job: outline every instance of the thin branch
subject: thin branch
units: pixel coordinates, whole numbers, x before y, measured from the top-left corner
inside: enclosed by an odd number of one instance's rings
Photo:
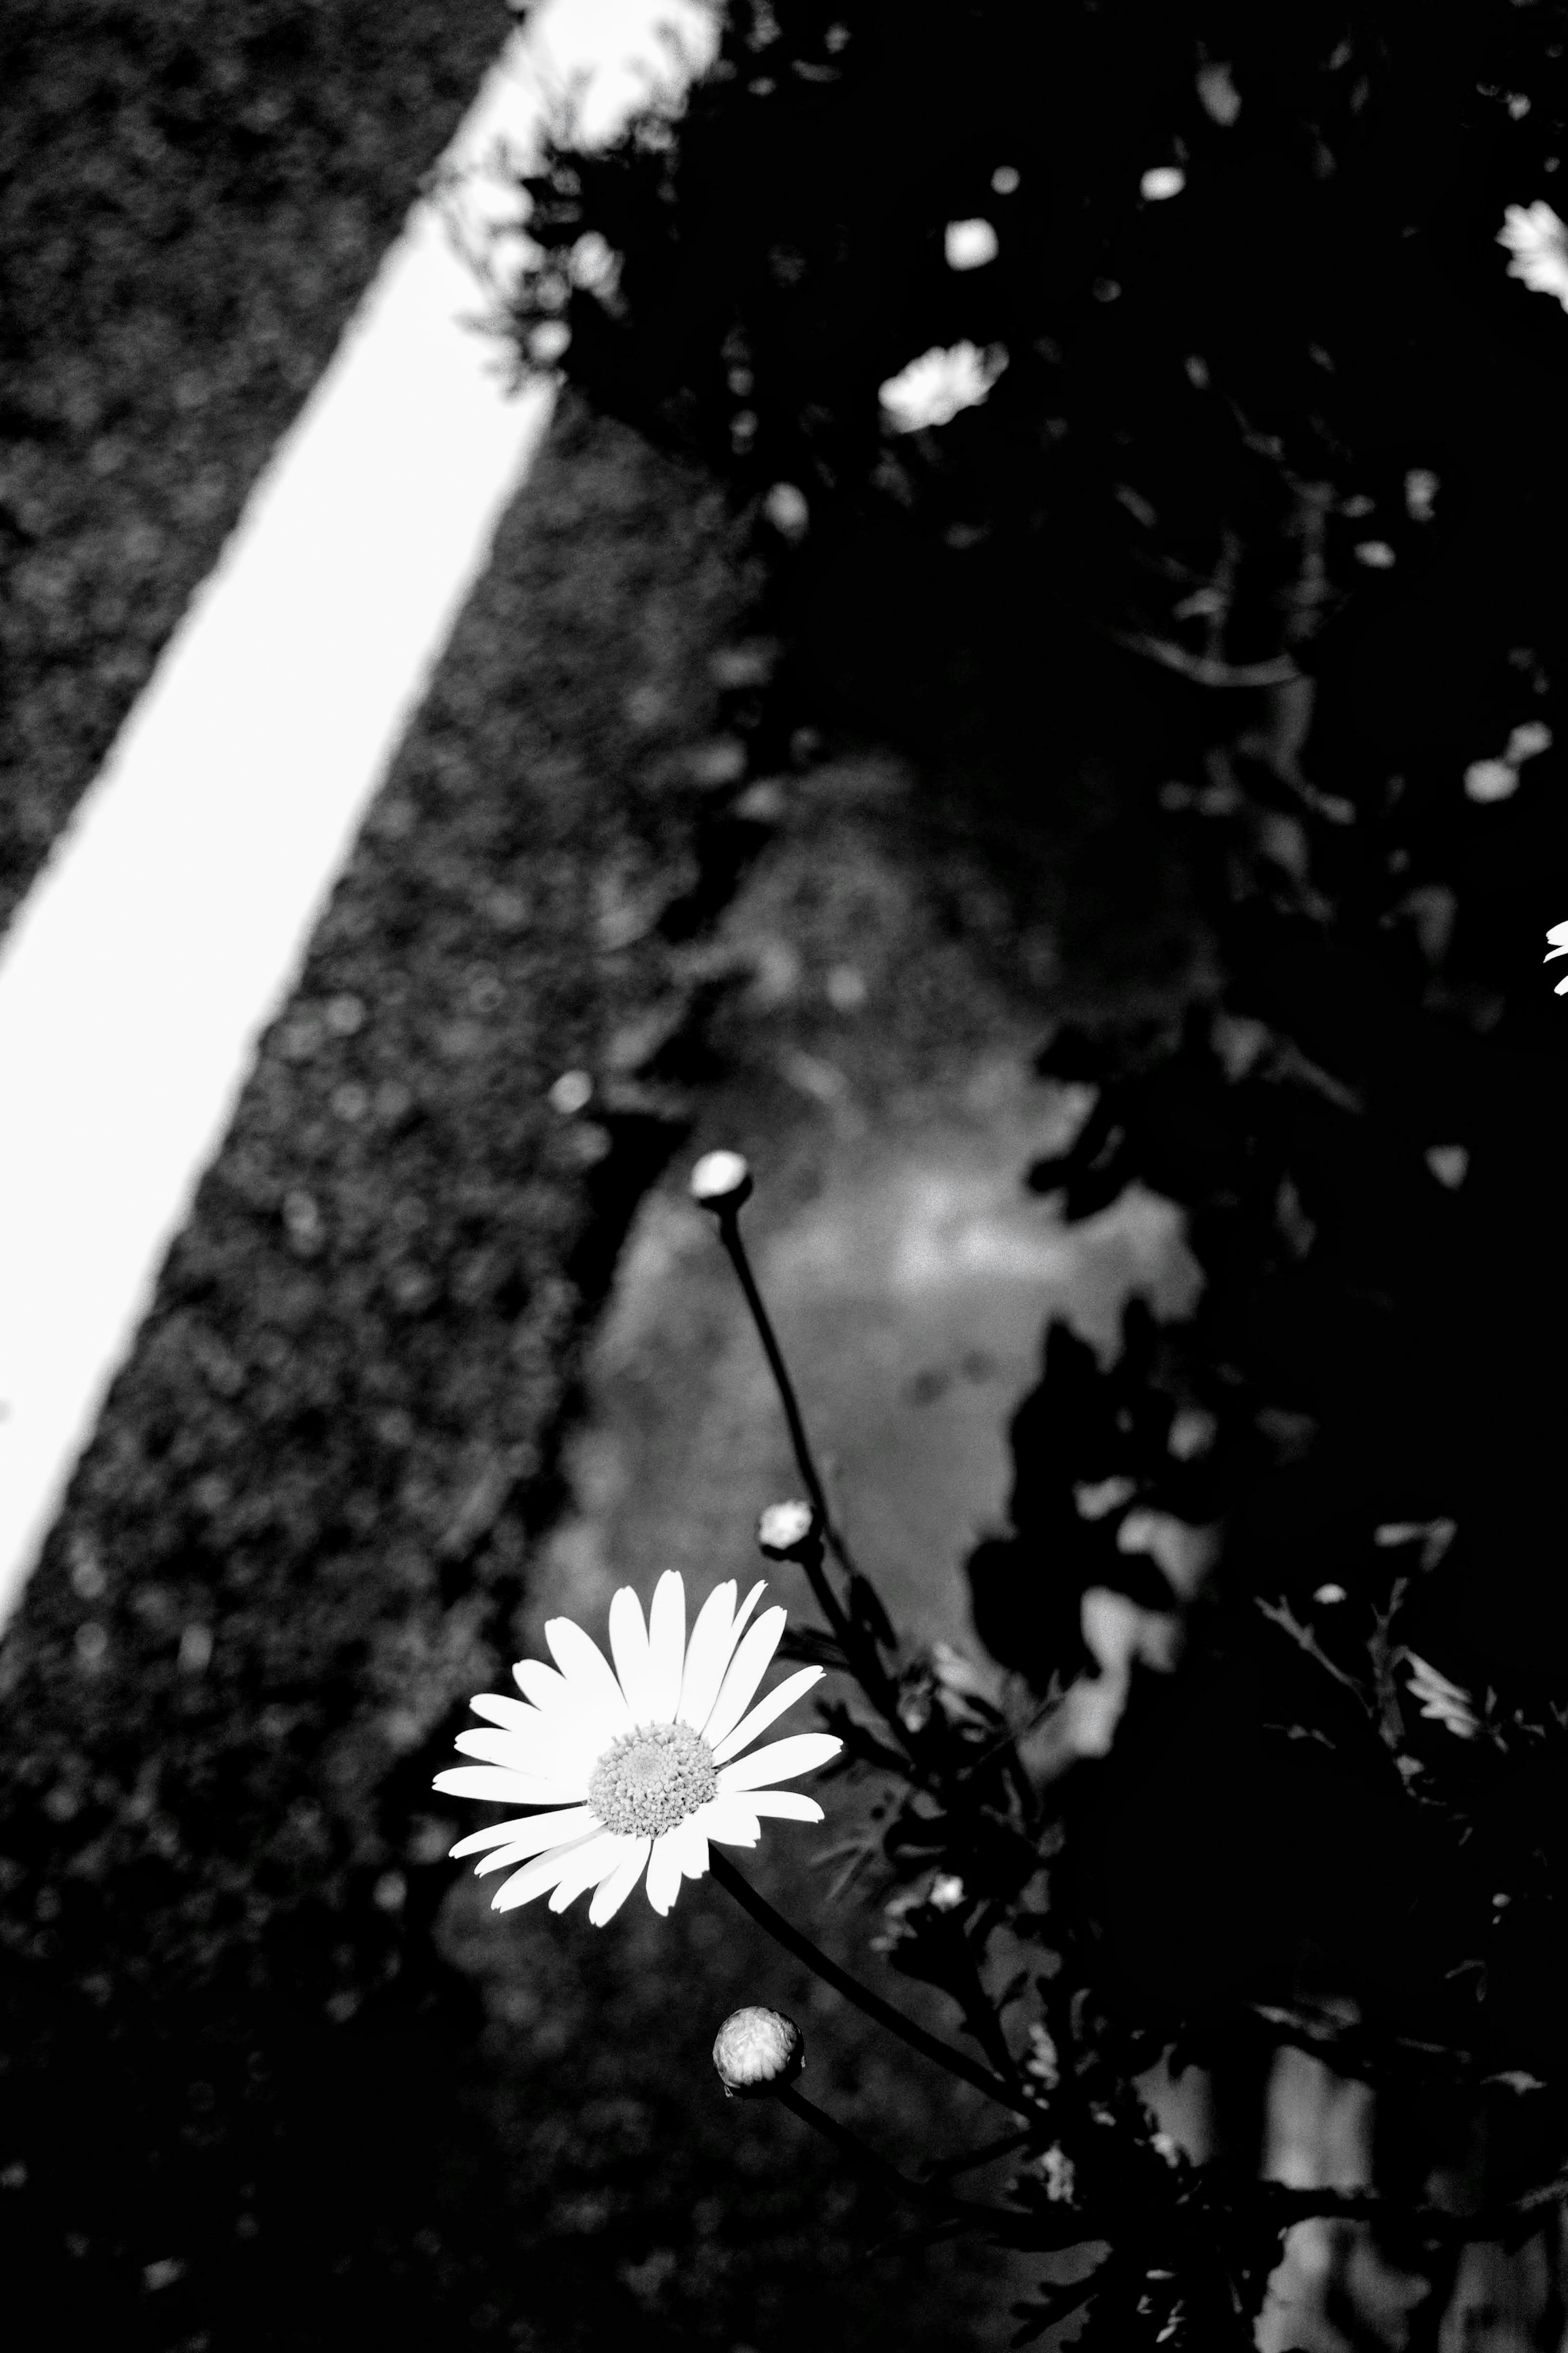
[[[1257,688],[1292,682],[1302,675],[1294,659],[1286,654],[1255,663],[1232,664],[1209,656],[1198,656],[1173,643],[1144,633],[1112,630],[1109,633],[1113,641],[1209,689]]]
[[[775,1939],[874,2021],[924,2056],[966,2082],[1016,2114],[1028,2116],[1031,2112],[1026,2100],[986,2067],[929,2033],[853,1978],[767,1902],[715,1845],[710,1849],[710,1867],[714,1879]]]

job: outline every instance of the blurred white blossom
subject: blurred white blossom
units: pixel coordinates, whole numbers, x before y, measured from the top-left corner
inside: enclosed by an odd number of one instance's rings
[[[570,262],[571,276],[574,283],[584,290],[607,300],[613,297],[618,286],[621,266],[620,258],[598,231],[589,231],[580,237],[573,248]]]
[[[990,346],[984,354],[973,343],[963,342],[948,349],[933,348],[909,364],[898,375],[884,382],[879,389],[884,414],[895,431],[910,432],[945,424],[963,409],[982,405],[1006,365],[1008,356],[1000,346]]]
[[[1186,184],[1184,172],[1175,165],[1163,165],[1151,168],[1142,174],[1140,185],[1141,195],[1146,201],[1164,201],[1180,195]]]
[[[1517,790],[1520,779],[1517,769],[1505,760],[1492,759],[1473,763],[1465,770],[1464,787],[1467,797],[1477,803],[1491,803],[1509,797]]]
[[[1241,111],[1241,99],[1236,88],[1228,63],[1215,60],[1201,67],[1196,77],[1196,90],[1201,102],[1213,120],[1224,127],[1231,127]]]
[[[945,260],[951,269],[961,271],[984,267],[995,259],[999,249],[997,235],[991,223],[981,216],[948,223],[944,237]]]
[[[1505,211],[1504,225],[1496,240],[1512,254],[1507,274],[1521,279],[1530,290],[1551,293],[1568,310],[1568,227],[1543,200],[1527,206],[1510,206]]]
[[[1511,764],[1517,765],[1550,749],[1553,739],[1551,728],[1542,722],[1531,721],[1519,724],[1511,731],[1504,758]]]
[[[771,487],[764,501],[764,509],[770,522],[784,538],[794,541],[802,538],[809,527],[810,512],[808,501],[798,487],[792,483],[781,481]]]

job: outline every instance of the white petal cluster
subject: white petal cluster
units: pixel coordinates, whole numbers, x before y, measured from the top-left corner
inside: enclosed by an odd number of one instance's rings
[[[557,1913],[592,1887],[591,1921],[607,1922],[647,1872],[647,1895],[654,1910],[667,1915],[683,1882],[709,1870],[709,1841],[754,1846],[763,1817],[821,1821],[822,1807],[804,1794],[773,1786],[825,1765],[843,1746],[836,1736],[804,1733],[750,1748],[755,1738],[822,1676],[821,1666],[803,1667],[754,1703],[784,1629],[786,1610],[775,1605],[747,1626],[765,1585],[760,1580],[739,1607],[733,1579],[710,1593],[687,1640],[685,1589],[679,1571],[660,1577],[647,1620],[631,1587],[615,1594],[608,1617],[612,1663],[584,1629],[563,1617],[549,1620],[543,1631],[555,1665],[524,1659],[512,1670],[522,1699],[483,1694],[470,1703],[491,1728],[460,1733],[456,1746],[480,1763],[449,1768],[435,1778],[438,1792],[539,1809],[470,1834],[451,1850],[455,1857],[484,1852],[479,1875],[517,1864],[493,1900],[506,1911],[547,1893]],[[639,1830],[616,1829],[604,1815],[619,1811],[619,1818],[659,1825]]]
[[[879,395],[887,422],[899,433],[910,432],[946,424],[963,410],[983,404],[1007,364],[1006,353],[994,345],[984,353],[971,342],[962,342],[948,349],[933,348],[909,364],[899,375],[882,383]]]
[[[965,271],[987,266],[996,259],[999,249],[999,241],[993,225],[982,216],[947,223],[944,234],[944,258],[948,267],[956,271]]]
[[[1508,266],[1508,275],[1521,279],[1530,290],[1551,293],[1568,310],[1568,227],[1545,202],[1539,201],[1528,206],[1510,206],[1505,211],[1504,225],[1496,240],[1513,256]]]

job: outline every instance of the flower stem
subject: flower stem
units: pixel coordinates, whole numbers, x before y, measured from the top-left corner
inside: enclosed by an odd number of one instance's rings
[[[850,1976],[779,1914],[715,1845],[709,1848],[711,1874],[748,1913],[779,1942],[873,2020],[924,2056],[947,2069],[1014,2113],[1026,2116],[1032,2113],[1024,2098],[987,2068],[924,2031]]]
[[[837,2147],[855,2168],[868,2175],[889,2191],[926,2211],[948,2212],[951,2202],[940,2192],[907,2178],[842,2123],[805,2097],[792,2083],[781,2083],[774,2086],[773,2094]]]
[[[820,1534],[853,1585],[858,1575],[846,1542],[832,1516],[789,1372],[761,1293],[740,1229],[738,1206],[720,1210],[717,1227],[750,1312],[780,1398],[800,1475],[816,1515]],[[908,1752],[909,1737],[897,1714],[897,1695],[874,1646],[850,1620],[827,1584],[819,1547],[803,1554],[801,1562],[820,1607],[863,1685]]]
[[[1033,2137],[1030,2129],[1026,2127],[1012,2131],[976,2149],[955,2158],[930,2160],[923,2169],[932,2182],[951,2180],[960,2174],[981,2167],[1027,2145]]]
[[[793,2084],[780,2083],[772,2094],[830,2142],[851,2165],[893,2196],[913,2205],[928,2232],[942,2226],[944,2237],[964,2229],[984,2228],[1001,2243],[1027,2244],[1027,2220],[1005,2209],[961,2199],[950,2192],[914,2180],[899,2170],[835,2117],[805,2097]]]
[[[828,1544],[847,1572],[852,1566],[831,1514],[790,1376],[754,1276],[740,1229],[738,1208],[728,1208],[719,1212],[719,1236],[731,1260],[754,1324],[778,1391],[800,1474]]]

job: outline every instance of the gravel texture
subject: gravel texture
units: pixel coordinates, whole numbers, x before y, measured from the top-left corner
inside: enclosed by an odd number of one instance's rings
[[[509,27],[498,0],[12,0],[0,29],[0,923],[4,923],[107,750],[192,591],[207,573],[258,470],[320,373],[426,172],[437,160]]]

